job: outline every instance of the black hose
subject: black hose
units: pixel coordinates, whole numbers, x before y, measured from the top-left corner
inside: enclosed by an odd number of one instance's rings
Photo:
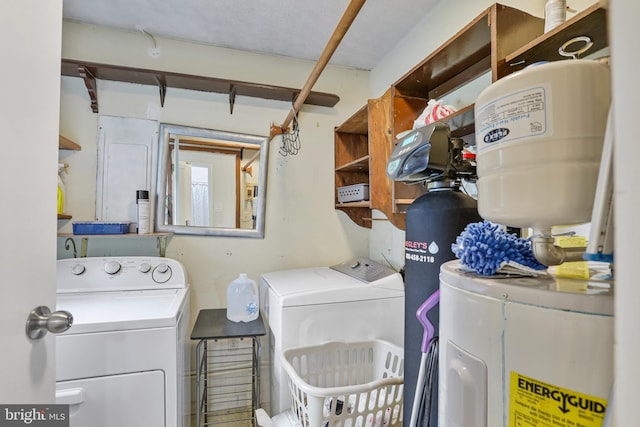
[[[437,400],[438,378],[438,337],[436,336],[430,342],[426,355],[426,364],[424,373],[425,379],[423,389],[415,391],[421,393],[417,416],[416,426],[410,427],[437,427]]]

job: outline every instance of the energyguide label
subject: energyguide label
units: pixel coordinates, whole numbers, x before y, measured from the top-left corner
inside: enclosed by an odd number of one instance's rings
[[[528,377],[512,371],[510,379],[509,416],[509,427],[600,427],[603,421],[607,404],[607,400],[550,384]]]

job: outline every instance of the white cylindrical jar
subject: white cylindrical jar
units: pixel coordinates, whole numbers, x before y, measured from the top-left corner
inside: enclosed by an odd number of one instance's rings
[[[137,230],[138,234],[150,234],[150,215],[149,192],[146,190],[138,190],[136,193],[137,215]]]
[[[567,7],[566,0],[547,0],[545,4],[545,20],[544,31],[545,33],[551,30],[566,21],[566,15]]]

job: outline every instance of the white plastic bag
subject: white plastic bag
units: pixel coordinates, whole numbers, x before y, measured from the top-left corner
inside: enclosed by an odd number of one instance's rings
[[[432,123],[441,119],[457,111],[453,106],[449,105],[442,105],[443,100],[438,100],[430,99],[424,111],[420,115],[414,122],[413,130],[414,130]]]

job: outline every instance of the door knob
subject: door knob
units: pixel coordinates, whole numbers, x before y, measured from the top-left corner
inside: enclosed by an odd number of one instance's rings
[[[60,333],[69,329],[73,323],[73,315],[67,311],[61,310],[52,313],[47,306],[37,306],[29,315],[26,324],[26,333],[29,338],[35,340],[42,338],[48,331],[52,333]]]

